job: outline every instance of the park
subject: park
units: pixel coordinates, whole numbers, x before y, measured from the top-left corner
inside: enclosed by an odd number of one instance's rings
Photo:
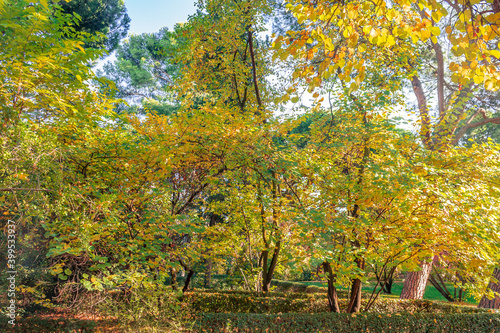
[[[500,332],[500,0],[199,0],[186,21],[151,32],[129,32],[133,12],[127,13],[128,0],[0,0],[0,332],[270,332]]]

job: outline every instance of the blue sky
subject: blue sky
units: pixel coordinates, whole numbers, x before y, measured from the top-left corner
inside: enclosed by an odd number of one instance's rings
[[[196,9],[194,0],[125,0],[125,4],[131,21],[129,33],[137,34],[157,32],[161,28],[167,26],[171,31],[176,22],[186,22],[189,15],[194,14]]]

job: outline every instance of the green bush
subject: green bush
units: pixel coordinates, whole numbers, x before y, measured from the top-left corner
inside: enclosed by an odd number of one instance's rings
[[[261,292],[253,291],[231,290],[225,290],[203,289],[196,289],[196,293],[211,294],[223,294],[242,295],[258,297],[285,297],[297,299],[299,298],[318,297],[326,297],[326,288],[324,292],[314,293],[303,292],[281,291]],[[347,292],[339,293],[339,297],[343,298],[347,298]]]
[[[14,326],[13,326],[7,322],[11,319],[1,315],[0,320],[0,332],[34,332],[41,333],[48,332],[46,333],[59,332],[80,332],[84,333],[95,332],[96,323],[91,320],[58,319],[49,319],[34,317],[17,318]]]
[[[487,333],[500,332],[500,315],[489,313],[463,314],[415,314],[383,315],[374,313],[353,315],[349,314],[328,314],[273,314],[269,315],[259,314],[202,314],[194,326],[194,332],[262,332],[270,333],[279,332],[342,332],[346,333],[357,332],[375,332],[442,333],[472,332],[477,333]]]
[[[298,282],[284,281],[276,280],[272,280],[271,287],[274,287],[276,291],[283,292],[306,293],[317,293],[322,292],[326,293],[327,289],[326,287],[320,287],[316,286],[308,285]],[[347,290],[337,290],[339,297],[347,297]]]
[[[242,293],[200,293],[192,292],[190,293],[185,293],[182,299],[183,303],[195,313],[222,312],[255,313],[303,312],[311,313],[316,312],[323,312],[327,311],[326,294],[322,297],[318,297],[314,294],[302,294],[300,298],[279,296],[270,295],[260,296]]]
[[[189,292],[184,294],[181,300],[185,308],[195,313],[291,313],[316,313],[329,312],[328,301],[325,293],[317,293],[313,294],[301,293],[289,294],[272,292],[264,294],[260,294],[253,292],[234,292],[225,291],[221,292]],[[406,312],[417,313],[466,313],[485,312],[486,310],[460,305],[448,303],[423,300],[404,300],[380,298],[375,303],[368,312],[381,313],[402,313]],[[339,301],[341,308],[346,308],[348,303],[347,299],[340,299]],[[363,306],[367,303],[363,300]]]

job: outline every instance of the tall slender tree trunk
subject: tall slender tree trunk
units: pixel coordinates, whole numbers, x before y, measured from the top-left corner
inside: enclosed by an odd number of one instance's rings
[[[212,258],[210,258],[206,259],[205,275],[204,280],[204,286],[205,288],[209,288],[211,287],[212,273],[212,265],[213,261]]]
[[[489,299],[485,296],[483,296],[478,306],[480,308],[496,309],[500,309],[500,296],[496,296],[495,298],[491,299]],[[495,283],[492,282],[494,281],[490,281],[488,288],[495,292],[499,293],[500,295],[500,268],[496,267],[493,273],[493,277],[498,281]]]
[[[347,313],[355,313],[360,311],[361,309],[361,303],[362,283],[360,279],[354,279],[352,282],[351,292],[350,296],[350,300],[347,309]],[[358,258],[356,261],[357,267],[363,270],[364,270],[365,262],[363,259]]]
[[[282,242],[278,241],[275,246],[271,260],[270,264],[268,266],[268,257],[269,253],[268,250],[262,251],[261,259],[262,265],[262,291],[267,292],[270,290],[272,278],[276,267],[277,266],[279,253],[280,251],[281,243]]]
[[[184,271],[188,273],[182,291],[183,292],[187,291],[189,288],[189,284],[190,286],[191,279],[195,272],[193,269],[186,264],[184,263],[182,259],[179,259],[179,262],[184,269]]]
[[[422,262],[420,266],[421,270],[420,271],[410,272],[406,273],[405,279],[400,297],[400,299],[423,299],[424,294],[427,283],[433,264],[437,259],[436,255],[433,260],[429,262]]]
[[[324,268],[324,270],[327,275],[327,280],[328,284],[327,295],[329,304],[330,312],[339,313],[340,313],[340,308],[338,300],[338,297],[335,285],[336,276],[337,275],[333,273],[331,266],[328,262],[324,262],[322,265]]]
[[[177,272],[172,268],[170,268],[171,284],[171,286],[173,290],[177,290],[177,279],[176,281],[177,276]]]

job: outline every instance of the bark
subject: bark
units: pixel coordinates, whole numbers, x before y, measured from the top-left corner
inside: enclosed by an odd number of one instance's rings
[[[416,75],[411,78],[411,81],[414,93],[417,99],[420,114],[421,124],[420,134],[423,142],[426,148],[430,149],[432,148],[432,144],[430,126],[430,118],[428,109],[425,94],[421,82]]]
[[[362,287],[360,279],[354,279],[352,283],[350,298],[350,302],[349,302],[347,310],[347,313],[355,313],[360,311],[361,307],[361,287]]]
[[[440,294],[448,300],[448,301],[453,302],[455,301],[455,297],[453,297],[447,288],[445,283],[443,279],[438,271],[434,269],[434,277],[432,273],[429,276],[429,282],[437,289]]]
[[[347,309],[347,313],[355,313],[360,311],[361,309],[361,299],[362,283],[360,279],[354,279],[352,282],[351,292],[350,296],[350,300]],[[356,261],[357,266],[363,270],[364,270],[365,262],[363,259],[358,258]]]
[[[392,294],[392,288],[394,280],[393,275],[392,275],[388,277],[387,278],[383,285],[383,292],[386,294]]]
[[[194,274],[195,273],[193,269],[190,268],[188,271],[188,273],[184,286],[182,290],[184,292],[188,290],[191,279]]]
[[[421,270],[419,271],[411,272],[407,272],[400,297],[400,299],[422,299],[424,294],[427,283],[433,264],[437,260],[437,256],[435,256],[433,261],[427,262],[422,262],[420,266]]]
[[[263,106],[262,105],[257,79],[257,74],[255,58],[253,44],[253,35],[251,31],[248,31],[248,43],[249,45],[252,64],[252,68],[253,78],[255,93],[257,101],[259,108]]]
[[[177,290],[177,283],[176,279],[177,275],[175,270],[171,268],[170,270],[171,280],[171,286],[173,290]]]
[[[336,276],[333,272],[331,266],[328,262],[324,262],[322,265],[327,276],[328,286],[327,295],[329,304],[330,312],[339,313],[340,313],[340,308],[339,306],[338,297],[335,285],[334,285],[336,280]]]
[[[262,262],[262,291],[267,292],[270,290],[272,278],[276,267],[278,262],[278,258],[280,250],[281,244],[280,240],[276,244],[270,263],[268,267],[268,257],[269,253],[267,250],[263,251],[261,256]]]
[[[487,117],[484,109],[479,109],[475,114],[471,116],[464,126],[457,132],[451,142],[452,145],[456,145],[459,141],[466,133],[469,129],[475,128],[478,127],[483,126],[489,123],[496,124],[500,125],[500,117],[492,118]],[[478,114],[482,114],[483,119],[477,122],[473,123],[472,122]]]
[[[206,258],[206,266],[205,271],[204,286],[205,288],[209,288],[211,287],[212,273],[212,265],[213,261],[212,258],[208,258],[207,260]]]
[[[183,261],[184,260],[179,259],[179,262],[184,269],[188,274],[186,278],[182,292],[184,292],[188,290],[191,279],[195,272],[194,271],[191,267],[187,266]]]
[[[389,273],[385,268],[380,276],[379,276],[377,272],[375,270],[375,275],[380,284],[383,293],[388,294],[392,294],[392,287],[394,280],[394,276],[395,268],[389,270]]]
[[[205,259],[205,269],[204,286],[205,288],[209,288],[211,287],[212,273],[213,259],[209,257]],[[215,226],[219,217],[217,214],[211,214],[208,222],[208,226],[211,227]],[[213,250],[210,247],[209,251]]]
[[[274,249],[270,264],[268,265],[270,243],[271,243],[270,237],[266,239],[266,230],[265,226],[266,224],[265,219],[266,221],[264,206],[262,202],[262,195],[259,187],[258,192],[259,200],[261,203],[261,209],[260,213],[262,225],[261,224],[262,238],[264,242],[265,248],[261,253],[259,264],[262,268],[262,291],[267,292],[270,290],[272,278],[276,267],[278,263],[278,259],[281,247],[281,239],[277,240],[274,246]],[[272,209],[273,233],[279,233],[279,228],[277,223],[278,219],[278,210],[276,206],[278,203],[278,193],[281,192],[275,181],[272,181],[273,193],[273,199],[274,203]],[[273,170],[273,177],[276,178],[276,174]]]
[[[438,102],[439,116],[441,119],[445,117],[445,111],[444,88],[444,61],[442,49],[439,43],[432,42],[433,48],[435,52],[436,56],[437,64],[437,86]]]
[[[478,306],[480,308],[496,309],[500,309],[500,295],[498,295],[494,298],[492,299],[488,299],[485,294],[485,296],[483,296]],[[493,277],[498,281],[495,283],[492,281],[489,282],[488,288],[495,292],[500,294],[500,268],[496,267],[493,273]]]

